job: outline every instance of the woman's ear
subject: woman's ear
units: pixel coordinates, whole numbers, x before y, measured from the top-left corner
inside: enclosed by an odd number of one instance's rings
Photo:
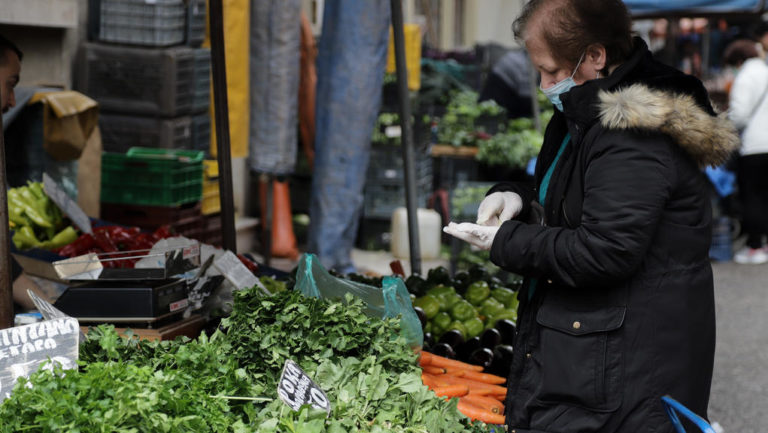
[[[585,62],[597,71],[603,71],[607,66],[607,55],[605,47],[601,44],[592,44],[587,47],[586,52],[586,56]]]

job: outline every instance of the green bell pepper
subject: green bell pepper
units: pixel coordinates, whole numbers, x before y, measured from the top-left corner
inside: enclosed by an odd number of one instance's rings
[[[428,289],[426,293],[433,296],[438,297],[442,297],[447,295],[456,293],[454,288],[450,286],[443,285],[441,284]]]
[[[457,320],[450,323],[450,324],[447,330],[456,330],[460,332],[465,338],[466,340],[468,333],[467,329],[463,322]]]
[[[511,308],[512,304],[516,302],[516,292],[505,287],[497,287],[491,291],[491,297],[503,304],[507,308]]]
[[[477,316],[476,312],[473,306],[468,301],[462,300],[453,305],[450,310],[450,314],[453,319],[459,321],[464,321]]]
[[[516,323],[517,319],[517,313],[515,310],[505,309],[498,312],[494,315],[486,318],[486,328],[490,328],[494,326],[497,321],[504,319],[510,320]]]
[[[423,311],[428,320],[432,318],[439,312],[440,306],[440,301],[435,297],[430,295],[426,295],[421,297],[414,300],[413,305],[420,307]]]
[[[484,327],[484,323],[479,317],[475,317],[470,319],[463,322],[467,332],[465,336],[467,338],[472,338],[481,334],[485,328]]]
[[[462,301],[463,299],[461,296],[455,293],[453,293],[444,295],[439,298],[441,302],[441,311],[448,311],[458,302]]]
[[[431,321],[433,330],[438,334],[442,334],[443,332],[447,331],[449,326],[453,320],[449,314],[445,312],[439,312]]]
[[[490,296],[490,288],[487,282],[483,281],[476,281],[469,285],[464,296],[467,301],[474,305],[479,305],[483,301]]]
[[[498,313],[504,310],[504,306],[502,303],[491,297],[490,297],[481,302],[480,315],[486,317],[493,317]]]

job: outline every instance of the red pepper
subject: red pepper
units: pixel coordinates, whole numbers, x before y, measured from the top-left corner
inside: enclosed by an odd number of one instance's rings
[[[97,246],[105,252],[109,253],[119,251],[113,240],[110,238],[108,228],[106,227],[98,227],[93,230],[93,236]]]
[[[257,274],[258,272],[258,265],[252,261],[242,254],[237,254],[237,256],[240,260],[252,273]]]
[[[86,253],[92,248],[96,245],[94,237],[87,233],[85,233],[80,236],[73,242],[55,251],[60,255],[66,257],[73,257],[81,255]]]
[[[153,236],[154,236],[156,240],[164,239],[165,238],[172,237],[173,235],[170,230],[170,226],[168,225],[164,225],[159,227],[153,232]]]

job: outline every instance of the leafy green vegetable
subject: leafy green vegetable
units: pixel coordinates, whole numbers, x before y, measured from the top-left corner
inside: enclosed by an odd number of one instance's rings
[[[341,302],[307,298],[294,291],[282,291],[266,298],[256,287],[236,292],[232,315],[222,321],[222,327],[210,339],[204,335],[194,340],[180,338],[174,341],[152,342],[118,336],[113,327],[103,326],[91,329],[81,349],[80,370],[34,373],[28,381],[20,381],[9,398],[0,405],[0,433],[21,431],[40,432],[66,431],[71,432],[288,432],[303,433],[372,432],[433,433],[485,432],[489,428],[481,423],[472,423],[455,409],[456,401],[446,401],[437,397],[422,384],[415,356],[399,333],[399,319],[373,320],[364,314],[362,301],[350,296]],[[328,394],[332,407],[331,416],[305,405],[296,413],[276,398],[277,382],[285,360],[291,358]]]

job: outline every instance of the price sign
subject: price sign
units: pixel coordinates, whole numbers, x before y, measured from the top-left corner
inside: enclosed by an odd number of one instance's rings
[[[30,289],[27,289],[27,293],[34,304],[45,320],[48,320],[64,318],[72,318],[45,300],[41,298]],[[81,342],[84,342],[86,337],[82,331],[79,331],[79,337]]]
[[[286,360],[278,385],[278,395],[281,400],[295,411],[298,411],[301,406],[308,404],[317,409],[324,410],[330,415],[331,408],[330,403],[324,391],[307,376],[305,372],[292,360]]]
[[[43,175],[43,188],[46,194],[61,210],[64,214],[68,216],[77,227],[82,231],[86,233],[92,233],[91,221],[81,208],[69,196],[58,184],[58,183],[45,173]]]
[[[0,401],[8,398],[19,377],[27,377],[38,369],[45,361],[51,360],[45,367],[52,369],[55,362],[64,369],[77,369],[79,326],[78,321],[73,318],[59,318],[33,324],[0,330]]]
[[[236,290],[256,286],[266,294],[270,294],[261,282],[240,260],[232,251],[227,251],[214,261],[214,265],[221,273],[233,285]]]

